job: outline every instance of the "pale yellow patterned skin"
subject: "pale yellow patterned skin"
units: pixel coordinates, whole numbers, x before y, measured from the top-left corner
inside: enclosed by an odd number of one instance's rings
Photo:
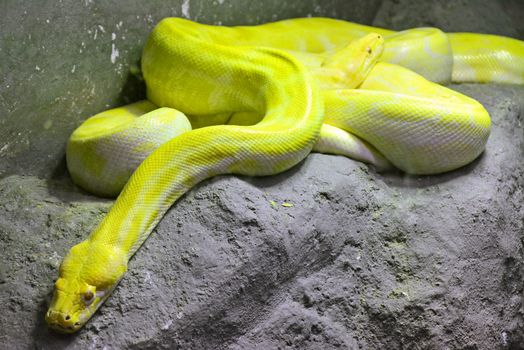
[[[85,189],[104,196],[116,196],[125,185],[109,213],[86,240],[73,247],[62,262],[53,298],[46,319],[50,327],[62,332],[73,333],[83,326],[110,294],[127,270],[127,263],[171,205],[198,182],[218,174],[272,175],[290,168],[306,157],[311,150],[345,155],[385,168],[393,166],[412,174],[431,174],[452,170],[471,162],[483,151],[490,129],[489,115],[477,101],[429,81],[448,83],[452,81],[524,83],[524,43],[515,39],[473,34],[446,34],[433,27],[397,32],[324,18],[295,19],[251,27],[224,27],[206,26],[182,19],[170,18],[159,23],[152,33],[143,51],[142,68],[148,91],[148,100],[102,113],[88,120],[74,132],[68,144],[67,155],[68,166],[74,181]],[[117,166],[117,160],[123,160],[124,166]]]

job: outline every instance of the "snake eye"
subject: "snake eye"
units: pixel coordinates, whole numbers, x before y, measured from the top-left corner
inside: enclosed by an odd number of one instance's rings
[[[87,306],[88,305],[91,304],[94,299],[94,295],[93,292],[89,291],[86,291],[82,296],[83,300]]]

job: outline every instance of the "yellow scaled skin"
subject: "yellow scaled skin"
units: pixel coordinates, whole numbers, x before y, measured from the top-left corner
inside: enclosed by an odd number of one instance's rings
[[[483,151],[490,129],[489,115],[477,101],[433,83],[467,82],[524,82],[524,43],[515,39],[475,34],[446,34],[434,27],[397,32],[324,18],[295,19],[249,27],[223,27],[209,26],[171,17],[160,22],[153,31],[143,51],[142,70],[147,86],[148,100],[101,113],[88,120],[73,133],[67,147],[68,166],[75,183],[99,195],[116,196],[125,184],[112,209],[87,239],[72,248],[62,262],[52,302],[46,316],[49,326],[61,332],[72,333],[81,328],[110,294],[127,270],[127,263],[171,205],[198,182],[218,174],[272,175],[290,168],[306,157],[311,150],[345,155],[368,162],[382,169],[394,166],[408,173],[431,174],[455,169],[472,161]]]

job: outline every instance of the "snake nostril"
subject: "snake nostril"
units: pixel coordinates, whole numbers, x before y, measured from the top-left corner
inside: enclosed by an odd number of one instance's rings
[[[65,319],[66,321],[70,320],[70,316],[68,315],[66,315]]]

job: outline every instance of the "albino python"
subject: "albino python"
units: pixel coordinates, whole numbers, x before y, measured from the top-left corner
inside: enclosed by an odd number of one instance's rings
[[[63,260],[46,320],[50,327],[61,332],[72,333],[82,327],[108,297],[125,273],[128,262],[172,204],[183,194],[200,181],[219,174],[272,175],[289,169],[305,158],[312,150],[346,155],[373,164],[381,169],[393,166],[410,174],[435,174],[458,168],[470,162],[483,152],[490,130],[489,114],[477,101],[438,85],[452,82],[501,82],[522,84],[524,80],[524,42],[504,37],[464,33],[448,34],[433,28],[421,28],[397,32],[332,19],[316,18],[295,19],[249,27],[208,26],[177,18],[168,18],[161,21],[151,33],[142,55],[142,73],[146,83],[148,100],[103,112],[87,120],[72,134],[67,147],[67,164],[73,180],[84,189],[103,196],[118,196],[111,210],[85,241],[74,246]]]

